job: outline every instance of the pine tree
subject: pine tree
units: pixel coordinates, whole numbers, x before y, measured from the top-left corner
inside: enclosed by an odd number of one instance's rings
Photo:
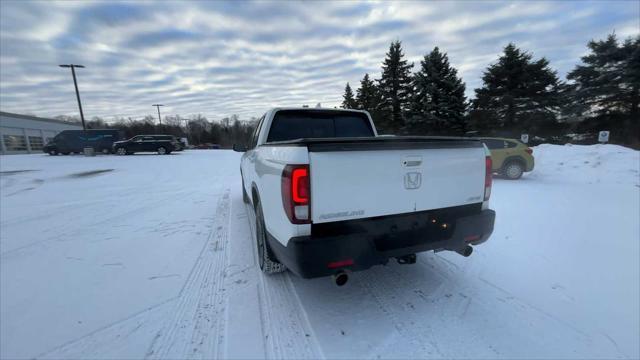
[[[360,83],[360,87],[357,91],[356,100],[358,110],[359,109],[368,111],[376,124],[379,120],[379,113],[378,109],[380,101],[380,95],[378,89],[376,85],[370,78],[368,72],[363,78]]]
[[[568,101],[573,104],[582,104],[584,105],[572,114],[582,118],[597,118],[608,122],[608,126],[617,125],[618,128],[638,125],[640,118],[639,104],[640,100],[640,36],[627,39],[623,44],[619,43],[615,34],[610,34],[606,40],[596,41],[592,40],[588,44],[589,54],[581,58],[583,64],[579,65],[566,76],[571,82],[568,93]],[[621,119],[622,123],[616,121]]]
[[[378,81],[378,87],[380,92],[381,100],[378,109],[383,117],[380,127],[387,131],[399,131],[404,125],[404,116],[409,103],[411,91],[411,75],[410,71],[413,65],[408,63],[404,58],[401,41],[396,41],[391,43],[389,50],[383,63],[381,77]]]
[[[410,105],[408,120],[413,131],[424,134],[432,134],[463,135],[466,129],[466,118],[465,114],[466,108],[465,85],[457,74],[457,70],[450,65],[447,54],[441,52],[436,46],[421,62],[421,69],[413,76],[413,94]]]
[[[352,90],[349,83],[347,83],[345,89],[345,91],[343,97],[342,108],[349,109],[355,109],[357,108],[357,104]]]
[[[520,50],[514,44],[510,43],[505,48],[497,63],[490,65],[483,75],[483,86],[475,90],[476,96],[472,106],[476,119],[479,115],[491,131],[501,128],[515,132],[533,128],[540,128],[556,122],[556,118],[559,111],[560,101],[558,96],[560,83],[555,72],[549,67],[549,63],[544,57],[533,62],[531,54]]]

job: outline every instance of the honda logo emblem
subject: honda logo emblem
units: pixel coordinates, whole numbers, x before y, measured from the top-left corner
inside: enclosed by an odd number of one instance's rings
[[[419,172],[409,172],[405,174],[404,179],[404,185],[406,189],[416,189],[420,188],[422,180],[422,174]]]

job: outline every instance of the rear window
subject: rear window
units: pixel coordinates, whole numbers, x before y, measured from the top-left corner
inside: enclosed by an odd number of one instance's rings
[[[490,149],[501,149],[505,148],[505,143],[503,140],[491,139],[482,139],[482,142]]]
[[[330,138],[353,137],[369,137],[374,136],[368,117],[364,114],[360,113],[341,112],[335,111],[309,111],[286,110],[277,112],[272,122],[268,137],[266,142],[284,141],[302,138]]]

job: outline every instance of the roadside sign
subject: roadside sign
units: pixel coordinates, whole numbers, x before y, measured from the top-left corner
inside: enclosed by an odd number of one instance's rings
[[[522,134],[521,137],[521,141],[526,144],[527,144],[529,139],[529,135],[527,134]]]
[[[598,141],[601,143],[607,143],[609,140],[609,131],[601,131],[599,132]]]

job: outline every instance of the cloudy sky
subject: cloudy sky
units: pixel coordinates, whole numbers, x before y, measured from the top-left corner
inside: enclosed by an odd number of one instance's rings
[[[86,118],[98,116],[108,119],[118,116],[139,118],[156,112],[150,104],[165,103],[164,114],[192,115],[200,113],[214,120],[237,113],[244,119],[262,114],[268,107],[322,103],[324,107],[339,105],[346,81],[355,86],[366,72],[378,78],[381,63],[391,41],[402,40],[408,60],[416,63],[435,46],[448,53],[452,64],[458,68],[466,84],[468,97],[479,84],[483,69],[494,61],[507,43],[512,42],[540,57],[546,56],[561,77],[578,62],[590,39],[599,39],[614,31],[621,37],[637,35],[640,30],[640,1],[554,1],[493,2],[481,1],[444,2],[289,2],[168,2],[83,2],[79,1],[47,2],[1,0],[0,5],[0,108],[4,111],[33,114],[41,116],[78,115],[70,71],[56,66],[63,63],[79,63],[87,67],[78,71],[79,84]]]

